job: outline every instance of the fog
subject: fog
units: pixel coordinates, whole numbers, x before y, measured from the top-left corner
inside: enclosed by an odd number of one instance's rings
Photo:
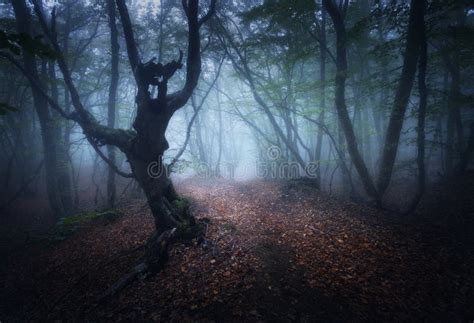
[[[164,153],[165,162],[173,164],[172,175],[177,181],[192,177],[214,178],[221,177],[238,181],[266,178],[310,177],[315,179],[322,190],[336,195],[350,197],[365,195],[359,175],[353,164],[334,106],[335,90],[335,36],[319,11],[314,18],[307,15],[305,7],[295,9],[295,21],[291,22],[279,13],[271,21],[267,13],[261,12],[257,1],[241,3],[222,2],[220,10],[221,17],[204,30],[202,38],[202,70],[198,84],[188,103],[173,115],[165,134],[170,147]],[[360,152],[370,175],[374,177],[379,173],[385,135],[403,63],[403,28],[393,28],[394,19],[400,19],[403,27],[408,17],[390,13],[382,20],[371,11],[369,2],[352,3],[345,26],[352,37],[348,49],[348,72],[345,90],[345,102],[354,130]],[[46,3],[43,11],[49,12],[56,4],[59,41],[66,50],[72,76],[78,87],[84,106],[103,124],[107,124],[108,85],[110,74],[109,31],[101,4],[78,1],[70,4]],[[19,189],[29,175],[24,166],[12,162],[15,158],[23,161],[23,165],[36,165],[41,159],[41,139],[36,133],[36,116],[30,113],[32,101],[25,78],[5,61],[1,72],[5,74],[1,101],[20,110],[2,117],[3,143],[15,137],[14,129],[19,130],[30,154],[7,147],[2,159],[3,178],[9,183],[5,188],[5,197]],[[455,161],[447,161],[453,158],[451,115],[446,112],[453,80],[447,69],[439,66],[443,58],[435,55],[443,41],[434,37],[430,44],[427,79],[429,94],[425,130],[425,168],[427,184],[435,183],[446,176]],[[180,6],[172,2],[131,2],[129,7],[144,63],[154,58],[161,62],[176,60],[180,50],[186,50],[186,26]],[[419,100],[418,90],[415,85],[407,104],[389,191],[386,197],[398,199],[401,193],[407,199],[416,189],[417,167],[417,123]],[[54,117],[56,121],[67,128],[71,177],[82,181],[83,191],[94,186],[104,196],[108,165],[95,153],[78,125]],[[132,129],[137,110],[136,99],[137,89],[124,51],[126,47],[124,37],[119,37],[120,56],[115,128]],[[456,122],[458,142],[467,142],[469,138],[468,124],[473,120],[472,110],[462,100]],[[51,90],[65,110],[71,111],[70,94],[64,90],[59,70],[53,72],[58,82]],[[462,61],[460,95],[467,98],[472,96],[471,67]],[[180,68],[168,83],[170,92],[183,87],[186,69]],[[14,19],[14,12],[8,2],[1,6],[2,18],[6,23]],[[123,172],[131,171],[125,155],[119,152],[116,163]],[[323,22],[327,31],[322,44],[320,35],[315,35]],[[433,24],[433,28],[442,29],[450,23],[441,20]],[[463,25],[473,23],[470,11],[463,19]],[[158,93],[157,86],[150,86],[151,95]],[[407,10],[406,4],[400,4],[401,10]],[[43,69],[49,63],[43,59]]]
[[[473,321],[474,269],[474,223],[473,219],[474,163],[474,9],[471,1],[419,0],[97,0],[0,0],[0,322],[45,321],[264,321],[456,321]]]

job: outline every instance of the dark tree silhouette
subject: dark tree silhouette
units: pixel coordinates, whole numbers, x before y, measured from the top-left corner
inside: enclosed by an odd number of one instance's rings
[[[159,269],[166,258],[167,244],[164,240],[171,241],[176,238],[183,237],[189,238],[199,233],[199,227],[185,205],[176,202],[179,198],[168,175],[166,167],[163,163],[163,154],[169,148],[165,135],[169,122],[174,113],[185,105],[197,84],[201,70],[200,27],[211,18],[215,10],[215,1],[211,1],[209,11],[199,19],[199,0],[183,0],[182,5],[187,18],[188,28],[188,43],[186,67],[186,80],[183,88],[175,93],[167,93],[167,83],[177,70],[181,67],[182,51],[178,60],[164,65],[152,63],[143,64],[139,55],[128,10],[124,0],[115,0],[122,22],[129,61],[137,86],[137,115],[133,124],[134,130],[115,129],[100,124],[84,106],[71,76],[70,70],[57,41],[54,28],[55,22],[55,13],[52,14],[52,29],[48,26],[38,1],[33,1],[35,11],[43,30],[58,55],[58,64],[69,92],[75,111],[70,114],[65,113],[56,103],[53,107],[67,118],[74,120],[80,125],[89,141],[104,160],[117,171],[117,167],[97,148],[103,145],[115,146],[126,155],[132,170],[132,176],[137,180],[144,192],[155,220],[156,233],[150,240],[146,259],[147,269],[154,270]],[[154,98],[148,90],[150,84],[158,84],[158,95]],[[51,101],[50,97],[41,90],[41,99]],[[39,89],[39,83],[33,83],[34,88]]]

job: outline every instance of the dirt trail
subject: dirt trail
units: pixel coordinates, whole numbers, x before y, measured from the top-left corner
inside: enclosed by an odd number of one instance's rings
[[[118,321],[158,321],[181,320],[292,321],[440,320],[461,321],[473,318],[473,251],[459,251],[456,244],[441,232],[422,231],[414,222],[396,223],[391,216],[373,209],[337,200],[308,187],[292,187],[282,183],[260,181],[241,183],[222,181],[188,181],[178,185],[179,192],[192,200],[193,210],[198,217],[208,218],[207,240],[204,245],[177,246],[173,248],[168,266],[158,275],[134,283],[102,307],[94,307],[95,298],[131,267],[140,256],[140,250],[136,251],[153,229],[152,220],[141,200],[122,209],[126,216],[107,226],[95,225],[82,231],[36,258],[23,260],[24,271],[12,273],[8,276],[11,285],[22,286],[16,295],[10,287],[14,306],[26,317],[37,319],[73,318]],[[17,309],[5,317],[21,318]],[[33,273],[25,268],[34,268]]]

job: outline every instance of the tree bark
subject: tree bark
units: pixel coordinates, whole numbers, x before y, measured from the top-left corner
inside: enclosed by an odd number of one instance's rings
[[[337,49],[336,56],[335,105],[340,125],[344,133],[348,147],[349,154],[354,165],[361,179],[366,192],[379,203],[380,198],[358,148],[354,131],[345,102],[345,84],[347,76],[346,36],[346,31],[343,17],[341,13],[331,0],[323,0],[323,5],[331,17],[336,31],[336,45]]]
[[[188,51],[185,86],[174,94],[167,94],[167,82],[181,66],[182,52],[178,61],[173,61],[159,68],[156,64],[142,64],[135,41],[131,21],[124,0],[115,0],[122,21],[129,60],[138,88],[136,100],[137,104],[137,115],[133,124],[135,131],[110,128],[100,124],[84,106],[71,76],[71,72],[58,44],[54,29],[50,30],[37,0],[32,0],[37,17],[44,32],[58,55],[58,63],[70,94],[75,113],[69,116],[41,90],[41,95],[47,99],[63,117],[72,119],[80,125],[89,142],[100,156],[110,164],[114,165],[100,152],[99,145],[114,145],[124,152],[130,164],[134,177],[144,191],[154,218],[157,233],[150,242],[150,250],[163,250],[157,244],[161,244],[159,236],[176,228],[178,237],[189,238],[196,236],[200,231],[200,227],[189,213],[185,203],[179,203],[177,195],[167,173],[167,168],[163,164],[163,154],[168,148],[165,132],[173,113],[186,104],[196,85],[201,71],[200,28],[215,12],[215,0],[211,1],[209,11],[202,18],[198,18],[199,0],[182,0],[188,24]],[[147,255],[146,264],[151,267],[165,254]],[[148,90],[150,84],[158,85],[158,96],[154,99]],[[34,86],[40,90],[38,83],[34,82]],[[53,10],[53,23],[55,18]]]
[[[321,9],[322,17],[321,25],[320,30],[320,105],[321,111],[318,117],[318,121],[320,124],[324,124],[325,113],[326,99],[325,97],[326,93],[326,52],[327,48],[326,39],[326,12],[323,6]],[[321,156],[323,137],[323,131],[321,127],[319,127],[315,151],[315,160],[318,162],[317,179],[319,187],[321,187]]]
[[[116,100],[119,77],[119,54],[118,33],[116,23],[116,10],[114,0],[107,0],[107,9],[109,21],[111,48],[111,75],[108,99],[108,111],[107,126],[111,128],[115,128],[116,110]],[[114,207],[116,196],[116,186],[115,181],[116,171],[110,166],[108,167],[107,190],[107,200],[109,207]],[[116,159],[116,154],[115,147],[110,145],[106,148],[108,149],[108,159],[115,165]]]
[[[346,46],[346,32],[343,17],[341,13],[331,0],[324,0],[323,4],[331,17],[336,31],[337,63],[335,104],[341,127],[343,128],[352,161],[361,178],[362,182],[367,193],[376,200],[377,204],[381,205],[383,195],[389,184],[392,175],[402,127],[407,105],[416,73],[416,69],[419,53],[419,44],[420,36],[418,31],[423,27],[423,1],[411,0],[409,23],[407,34],[407,39],[401,78],[398,85],[392,110],[386,135],[381,162],[380,170],[376,188],[357,146],[357,142],[352,124],[345,103],[345,85],[347,69]]]
[[[141,63],[133,34],[132,26],[124,0],[116,0],[117,7],[122,21],[129,59],[138,86],[137,103],[137,115],[133,125],[136,135],[132,142],[129,150],[125,151],[134,175],[144,192],[151,210],[154,217],[157,237],[163,233],[174,228],[178,228],[178,235],[182,236],[192,232],[197,227],[194,219],[180,203],[172,183],[168,175],[168,169],[163,163],[163,154],[169,147],[165,135],[168,124],[174,112],[185,105],[197,84],[201,70],[200,36],[199,32],[200,26],[211,17],[215,9],[215,1],[211,2],[209,12],[199,20],[198,15],[199,0],[183,1],[183,7],[188,21],[188,50],[185,86],[180,90],[171,94],[167,94],[167,82],[181,65],[181,54],[179,61],[174,61],[165,65],[170,68],[170,72],[162,75],[161,80],[157,83],[158,89],[158,96],[154,99],[148,90],[150,83],[145,77],[145,65]]]
[[[396,157],[402,128],[406,110],[415,77],[420,49],[420,35],[419,30],[423,29],[423,1],[417,0],[412,0],[410,6],[410,13],[405,52],[401,77],[398,84],[386,134],[377,184],[377,189],[380,196],[383,196],[390,182]]]
[[[46,184],[49,202],[52,209],[56,217],[62,217],[65,213],[65,209],[61,199],[60,189],[58,184],[57,175],[57,138],[55,136],[54,122],[52,121],[50,113],[48,109],[48,103],[35,86],[32,86],[33,101],[40,125],[45,159]],[[16,17],[17,29],[19,33],[31,34],[31,15],[29,9],[24,0],[12,0],[13,9]],[[41,83],[38,71],[35,56],[25,51],[23,53],[23,60],[24,68],[37,83]]]
[[[426,9],[426,0],[421,1],[423,4],[422,26],[419,30],[420,36],[420,52],[418,73],[419,104],[417,126],[417,155],[418,177],[417,179],[418,183],[417,191],[414,199],[408,211],[411,212],[415,210],[425,191],[426,180],[425,159],[425,125],[427,102],[428,92],[427,94],[426,77],[428,54],[426,29],[424,19],[424,12]]]
[[[208,160],[207,155],[204,148],[202,132],[202,127],[200,118],[199,111],[201,108],[195,101],[195,99],[193,95],[191,98],[192,105],[191,103],[194,112],[196,116],[195,121],[195,141],[198,153],[199,163],[208,164]]]
[[[215,168],[215,176],[218,178],[222,177],[221,176],[221,164],[220,166],[223,147],[223,128],[222,111],[220,99],[219,91],[216,91],[216,99],[218,111],[217,110],[218,116],[218,125],[219,123],[218,129],[219,133],[218,134],[218,155]],[[218,85],[215,86],[218,87]]]
[[[58,185],[62,202],[66,213],[70,213],[73,209],[72,186],[71,179],[72,181],[72,170],[69,158],[69,143],[63,140],[61,124],[59,115],[51,110],[52,114],[52,120],[54,127],[54,135],[57,145],[57,175]],[[54,62],[50,61],[48,64],[48,71],[51,88],[51,94],[52,98],[56,103],[58,101],[59,92],[58,94],[56,71]],[[64,126],[64,130],[68,126],[66,123]]]

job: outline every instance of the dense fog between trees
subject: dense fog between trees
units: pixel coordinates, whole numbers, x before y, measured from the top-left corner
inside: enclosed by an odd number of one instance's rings
[[[218,4],[218,14],[201,31],[202,70],[197,87],[184,107],[175,113],[166,131],[169,147],[164,156],[165,162],[174,165],[169,170],[176,180],[196,176],[208,178],[223,177],[239,181],[257,178],[275,178],[308,177],[314,179],[323,191],[352,198],[363,199],[369,197],[348,148],[354,144],[347,140],[335,108],[337,65],[337,35],[330,15],[318,2],[252,1],[239,2],[223,1]],[[403,120],[397,147],[395,163],[390,173],[388,192],[378,192],[389,200],[404,201],[397,208],[405,208],[417,190],[420,171],[417,159],[419,148],[420,96],[426,95],[423,131],[425,184],[432,184],[452,175],[465,155],[472,137],[470,130],[472,121],[472,78],[470,29],[472,25],[472,11],[461,3],[429,2],[424,15],[427,50],[424,95],[414,70],[403,70],[410,41],[420,41],[415,37],[407,40],[410,7],[408,2],[358,1],[344,3],[338,8],[344,21],[347,70],[344,75],[345,105],[360,156],[367,170],[364,176],[376,178],[380,172],[387,129],[398,96],[409,96],[399,120]],[[110,26],[105,2],[43,2],[42,9],[47,21],[55,6],[56,36],[84,106],[103,124],[111,123],[109,112],[111,72]],[[42,125],[34,111],[34,104],[27,78],[10,62],[2,58],[2,143],[4,152],[1,159],[4,203],[23,187],[25,192],[44,194],[48,175],[44,159],[41,132]],[[131,1],[128,5],[142,62],[169,62],[178,58],[180,50],[186,50],[186,24],[180,2]],[[65,120],[50,108],[50,121],[57,128],[58,146],[65,150],[57,167],[65,169],[65,189],[77,205],[81,192],[90,191],[96,203],[107,203],[109,168],[84,137],[81,127]],[[118,28],[118,83],[113,128],[132,129],[136,111],[136,87],[127,58],[122,28]],[[65,111],[72,111],[72,103],[51,49],[50,57],[38,55],[36,63],[37,73],[44,88]],[[1,6],[3,32],[7,35],[15,35],[15,13],[11,4],[5,1]],[[179,69],[169,83],[169,91],[177,89],[184,83],[186,69]],[[125,154],[115,151],[115,165],[126,174],[131,172]],[[138,186],[116,175],[118,189],[126,194]],[[30,46],[30,51],[50,50],[44,36]],[[411,85],[397,93],[402,73],[411,73]],[[43,34],[36,18],[31,15],[31,35],[35,37]],[[26,183],[39,172],[42,179]],[[151,93],[158,93],[157,86],[150,86]]]
[[[474,7],[471,1],[443,0],[0,0],[0,259],[0,320],[169,321],[277,321],[386,321],[437,320],[472,321],[473,267],[474,109]]]

